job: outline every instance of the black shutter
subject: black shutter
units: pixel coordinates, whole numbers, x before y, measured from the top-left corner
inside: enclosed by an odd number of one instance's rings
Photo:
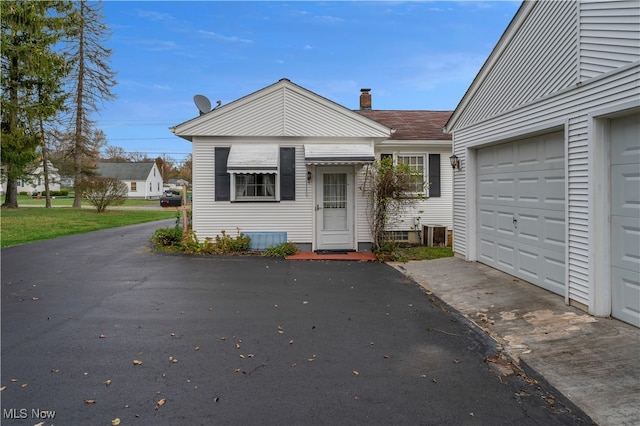
[[[429,154],[429,184],[430,182],[429,191],[429,197],[441,197],[441,184],[440,161],[440,154]]]
[[[230,201],[230,176],[227,172],[227,162],[230,150],[230,147],[215,147],[215,201]]]
[[[280,147],[280,200],[295,200],[295,147]]]

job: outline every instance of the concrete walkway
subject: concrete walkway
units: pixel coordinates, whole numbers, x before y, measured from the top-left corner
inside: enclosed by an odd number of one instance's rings
[[[593,317],[580,310],[565,304],[562,297],[481,264],[456,258],[391,264],[398,270],[406,274],[473,322],[491,336],[502,346],[504,353],[525,371],[532,368],[601,426],[640,425],[640,329],[614,319]]]

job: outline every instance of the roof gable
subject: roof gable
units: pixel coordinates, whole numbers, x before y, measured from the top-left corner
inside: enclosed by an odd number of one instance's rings
[[[389,138],[390,128],[360,115],[342,106],[301,87],[284,78],[276,83],[221,107],[174,127],[173,131],[176,135],[189,140],[196,136],[233,136],[256,137],[362,137]]]
[[[97,165],[97,174],[102,177],[115,178],[121,180],[146,180],[151,172],[156,163],[152,162],[99,162]]]
[[[356,110],[357,113],[395,130],[395,131],[388,140],[452,140],[451,135],[444,132],[444,127],[451,115],[453,111],[435,111],[413,110]]]
[[[577,81],[577,2],[524,1],[491,53],[476,76],[454,112],[446,127],[447,132],[467,126],[515,109],[574,85]]]

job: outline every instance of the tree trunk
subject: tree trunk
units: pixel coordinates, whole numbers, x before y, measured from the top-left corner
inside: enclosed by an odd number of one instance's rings
[[[74,197],[73,208],[81,208],[82,198],[80,189],[82,181],[82,161],[84,144],[83,137],[83,103],[85,70],[84,55],[84,30],[85,26],[84,19],[84,10],[85,6],[84,2],[80,2],[80,19],[81,19],[79,36],[78,69],[76,101],[75,106],[76,110],[74,158]]]
[[[1,207],[8,208],[18,208],[17,191],[17,179],[7,177],[7,190],[5,196],[5,200]]]
[[[51,202],[51,198],[49,184],[48,154],[44,132],[44,126],[42,117],[40,117],[40,129],[42,140],[42,157],[44,178],[45,196],[45,208],[52,208]]]

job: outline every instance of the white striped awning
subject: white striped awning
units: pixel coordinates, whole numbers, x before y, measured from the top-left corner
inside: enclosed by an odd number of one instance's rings
[[[320,165],[327,164],[353,164],[370,163],[376,160],[373,145],[357,144],[304,144],[305,160],[306,164]]]
[[[255,144],[239,143],[231,146],[227,162],[227,171],[230,173],[246,174],[263,173],[277,173],[278,166],[279,148],[278,144]]]

